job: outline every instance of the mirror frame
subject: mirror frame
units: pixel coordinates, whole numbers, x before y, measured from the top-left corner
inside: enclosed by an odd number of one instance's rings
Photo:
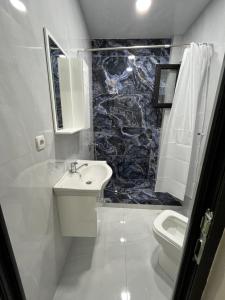
[[[51,101],[51,105],[53,120],[54,127],[55,133],[61,132],[63,129],[58,128],[58,125],[56,111],[56,103],[55,98],[56,100],[55,94],[53,78],[52,73],[53,75],[51,61],[50,47],[49,42],[49,37],[54,42],[66,57],[68,57],[68,55],[67,54],[55,39],[46,27],[43,28],[44,37],[45,49],[46,57],[47,69],[49,85],[50,97]]]

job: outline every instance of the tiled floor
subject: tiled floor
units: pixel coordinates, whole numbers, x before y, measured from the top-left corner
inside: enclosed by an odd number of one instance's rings
[[[152,233],[152,223],[154,219],[160,212],[160,210],[141,209],[131,208],[100,207],[98,210],[98,236],[96,239],[90,238],[75,238],[70,252],[60,281],[55,295],[54,300],[153,300],[167,300],[171,298],[173,288],[173,284],[170,280],[163,272],[157,264],[157,255],[158,245]]]
[[[106,203],[121,203],[136,204],[160,205],[179,206],[181,205],[179,200],[173,196],[167,193],[154,192],[154,188],[151,187],[148,180],[139,185],[132,183],[132,185],[125,188],[120,184],[116,184],[111,180],[107,187],[106,187],[104,191],[104,195],[105,199],[107,199]]]

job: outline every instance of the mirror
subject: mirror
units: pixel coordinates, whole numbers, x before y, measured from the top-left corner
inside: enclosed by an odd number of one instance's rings
[[[52,105],[54,125],[56,130],[63,129],[63,125],[62,106],[60,86],[59,69],[59,58],[66,57],[66,54],[62,48],[58,44],[46,28],[44,28],[44,32],[46,49],[46,53],[48,70],[49,78],[50,92]]]

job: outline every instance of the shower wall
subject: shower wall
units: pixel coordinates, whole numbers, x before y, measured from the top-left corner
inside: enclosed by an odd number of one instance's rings
[[[94,134],[96,146],[95,153],[97,160],[106,160],[113,170],[113,176],[105,191],[105,195],[106,201],[111,202],[154,204],[177,204],[176,200],[167,194],[154,193],[155,180],[156,176],[162,114],[161,110],[153,108],[153,89],[155,77],[155,65],[159,63],[164,64],[169,63],[170,49],[157,48],[159,49],[147,49],[94,52],[92,57],[93,81],[93,103],[94,125]],[[96,48],[154,44],[170,44],[171,39],[137,40],[98,40],[92,40],[92,47]]]

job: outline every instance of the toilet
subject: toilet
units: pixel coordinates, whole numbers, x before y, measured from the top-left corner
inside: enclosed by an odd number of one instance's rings
[[[174,211],[170,210],[165,210],[156,217],[153,223],[153,232],[156,239],[160,245],[158,256],[158,262],[161,267],[173,281],[175,281],[180,263],[182,254],[183,243],[188,220],[188,218]]]

